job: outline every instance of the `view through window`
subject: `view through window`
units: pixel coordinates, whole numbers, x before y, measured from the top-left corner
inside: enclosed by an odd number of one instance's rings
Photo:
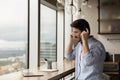
[[[43,65],[45,60],[43,59],[45,58],[51,61],[56,62],[56,48],[57,50],[56,45],[56,10],[54,10],[46,6],[41,4],[41,12],[40,19],[41,23],[40,21],[41,24],[40,27],[41,25],[40,30],[40,61],[41,67]]]
[[[6,74],[12,72],[18,71],[22,69],[22,68],[26,68],[26,64],[27,64],[26,62],[27,58],[26,60],[27,48],[27,42],[28,44],[27,40],[28,26],[27,27],[28,19],[27,21],[28,17],[28,0],[0,0],[0,75]]]

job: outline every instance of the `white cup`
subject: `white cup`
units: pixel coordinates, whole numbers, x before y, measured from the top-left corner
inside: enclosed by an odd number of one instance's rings
[[[52,61],[46,61],[47,70],[48,69],[52,69]]]

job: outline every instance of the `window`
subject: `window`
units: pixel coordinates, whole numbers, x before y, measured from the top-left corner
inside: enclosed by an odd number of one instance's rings
[[[56,48],[57,50],[56,45],[57,45],[56,42],[56,34],[57,36],[56,31],[56,10],[54,10],[42,4],[41,5],[41,9],[40,13],[41,11],[40,19],[41,23],[40,21],[41,26],[40,24],[41,28],[40,26],[40,65],[42,66],[44,63],[44,58],[45,58],[54,62],[56,62],[57,59],[56,54]]]
[[[28,47],[27,44],[28,44],[27,39],[27,35],[28,25],[27,27],[28,19],[27,21],[28,17],[28,13],[27,10],[28,12],[27,5],[28,7],[28,3],[27,1],[29,0],[1,0],[0,3],[0,74],[3,75],[1,74],[6,74],[8,73],[17,71],[27,67],[26,63],[27,61],[26,62],[27,58],[26,60],[27,48]]]

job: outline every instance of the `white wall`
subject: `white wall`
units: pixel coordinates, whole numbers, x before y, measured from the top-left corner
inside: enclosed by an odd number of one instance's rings
[[[106,49],[106,51],[110,52],[111,54],[114,53],[120,54],[120,48],[119,50],[120,46],[120,40],[107,40],[110,39],[120,39],[120,34],[115,34],[111,35],[113,34],[103,35],[98,34],[98,20],[97,22],[98,18],[98,7],[97,9],[98,4],[97,1],[99,0],[89,0],[89,3],[88,4],[92,5],[92,8],[88,8],[87,6],[83,6],[82,9],[84,14],[84,18],[89,22],[91,29],[91,34],[95,36],[93,37],[95,37],[103,43]],[[74,19],[78,18],[79,17],[74,17]]]

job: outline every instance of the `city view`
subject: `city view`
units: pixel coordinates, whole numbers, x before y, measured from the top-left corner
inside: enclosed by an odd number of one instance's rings
[[[27,67],[26,63],[27,65],[27,55],[26,57],[27,53],[27,50],[25,49],[0,49],[0,75],[7,74],[13,72],[15,72],[26,68]],[[40,56],[41,64],[45,64],[41,62],[44,62],[44,58],[45,58],[54,62],[56,61],[56,44],[54,43],[55,44],[51,43],[47,43],[43,42],[45,43],[41,43],[41,47]]]
[[[0,34],[3,34],[1,35],[0,36],[0,75],[7,74],[9,73],[18,71],[27,67],[27,47],[28,27],[27,25],[28,21],[28,11],[27,4],[28,4],[27,0],[4,0],[0,1],[0,7],[1,12],[0,19]],[[55,62],[57,58],[56,57],[56,11],[43,5],[41,5],[41,25],[40,38],[41,40],[40,45],[40,62],[41,62],[45,59],[43,58],[47,58],[47,59]],[[47,13],[49,12],[49,14],[47,15],[44,14]],[[50,24],[44,24],[47,23],[50,22]],[[52,32],[52,37],[51,35]],[[54,20],[51,20],[52,19]]]
[[[26,68],[26,51],[24,50],[0,50],[0,75],[5,74],[12,72],[18,71],[24,68]]]
[[[27,37],[28,33],[27,35],[28,28],[27,24],[28,20],[27,21],[28,17],[27,18],[28,14],[28,0],[0,0],[0,12],[1,10],[0,17],[0,35],[1,33],[0,38],[0,76],[4,74],[8,74],[9,73],[18,71],[22,69],[22,68],[26,68],[26,62],[27,58],[26,60],[27,50]]]

